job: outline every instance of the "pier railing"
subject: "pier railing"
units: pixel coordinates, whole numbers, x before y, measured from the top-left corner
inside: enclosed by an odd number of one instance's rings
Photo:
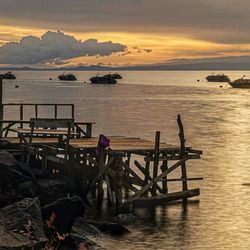
[[[4,116],[4,112],[5,112],[7,107],[17,107],[19,114],[17,119],[22,120],[24,120],[25,114],[25,107],[27,107],[31,108],[34,112],[34,117],[31,118],[39,118],[39,108],[44,107],[53,107],[52,113],[53,117],[51,118],[58,118],[58,108],[63,107],[69,107],[70,109],[70,114],[69,118],[75,119],[75,111],[74,104],[62,104],[40,103],[5,103],[7,104],[2,104],[3,108],[3,118]],[[29,112],[30,114],[30,110],[29,108]]]

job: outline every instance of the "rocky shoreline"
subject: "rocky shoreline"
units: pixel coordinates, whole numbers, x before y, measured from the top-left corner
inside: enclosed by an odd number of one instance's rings
[[[17,162],[13,155],[3,150],[0,150],[0,249],[44,249],[48,250],[59,249],[106,249],[98,243],[98,239],[106,233],[110,233],[114,235],[126,233],[129,231],[119,223],[115,222],[95,220],[86,218],[85,211],[89,208],[85,199],[72,192],[70,185],[66,180],[52,176],[44,170],[39,169],[26,166]]]

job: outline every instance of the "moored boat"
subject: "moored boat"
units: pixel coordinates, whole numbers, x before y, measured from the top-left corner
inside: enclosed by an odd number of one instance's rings
[[[59,80],[70,81],[76,81],[77,80],[76,76],[71,73],[67,74],[64,73],[58,76]]]
[[[4,74],[0,74],[0,78],[5,79],[16,79],[16,77],[13,73],[12,75],[12,72],[8,72]]]
[[[230,81],[229,77],[223,74],[215,74],[217,75],[211,74],[213,75],[208,75],[206,78],[207,81],[210,82],[228,82]]]
[[[116,73],[110,73],[106,75],[111,75],[112,76],[116,79],[122,79],[122,77],[119,73],[115,72]]]
[[[111,74],[107,74],[107,75],[100,76],[98,75],[94,77],[91,77],[90,79],[91,83],[98,84],[113,84],[117,83],[117,81]]]
[[[245,79],[244,77],[246,76],[243,76],[243,77],[232,82],[227,82],[234,88],[250,88],[250,79]]]

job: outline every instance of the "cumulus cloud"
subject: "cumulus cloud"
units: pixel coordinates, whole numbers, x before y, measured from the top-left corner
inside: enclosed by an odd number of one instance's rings
[[[33,36],[28,36],[21,39],[20,42],[10,42],[0,47],[0,64],[33,64],[49,62],[54,61],[54,64],[63,64],[65,60],[81,56],[93,56],[97,55],[102,56],[108,56],[114,53],[123,52],[127,50],[126,46],[119,43],[114,43],[111,41],[103,42],[99,42],[95,39],[89,39],[85,41],[79,41],[72,36],[67,35],[59,31],[57,32],[47,31],[41,38]]]

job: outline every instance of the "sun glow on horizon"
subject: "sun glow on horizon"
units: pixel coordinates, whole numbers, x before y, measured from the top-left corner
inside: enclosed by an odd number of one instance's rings
[[[72,58],[65,61],[65,66],[81,65],[94,65],[96,64],[114,66],[125,66],[149,64],[158,64],[173,60],[184,59],[192,59],[218,57],[246,55],[250,54],[250,44],[244,44],[240,46],[237,44],[222,44],[201,40],[194,39],[177,35],[153,34],[140,33],[110,32],[71,32],[63,31],[65,34],[73,36],[78,40],[84,41],[90,39],[96,39],[101,42],[110,41],[114,43],[119,43],[127,46],[127,51],[123,52],[114,53],[109,56],[84,56]],[[34,36],[41,37],[47,30],[42,29],[26,28],[15,26],[0,26],[0,47],[9,42],[17,42],[26,36]]]

